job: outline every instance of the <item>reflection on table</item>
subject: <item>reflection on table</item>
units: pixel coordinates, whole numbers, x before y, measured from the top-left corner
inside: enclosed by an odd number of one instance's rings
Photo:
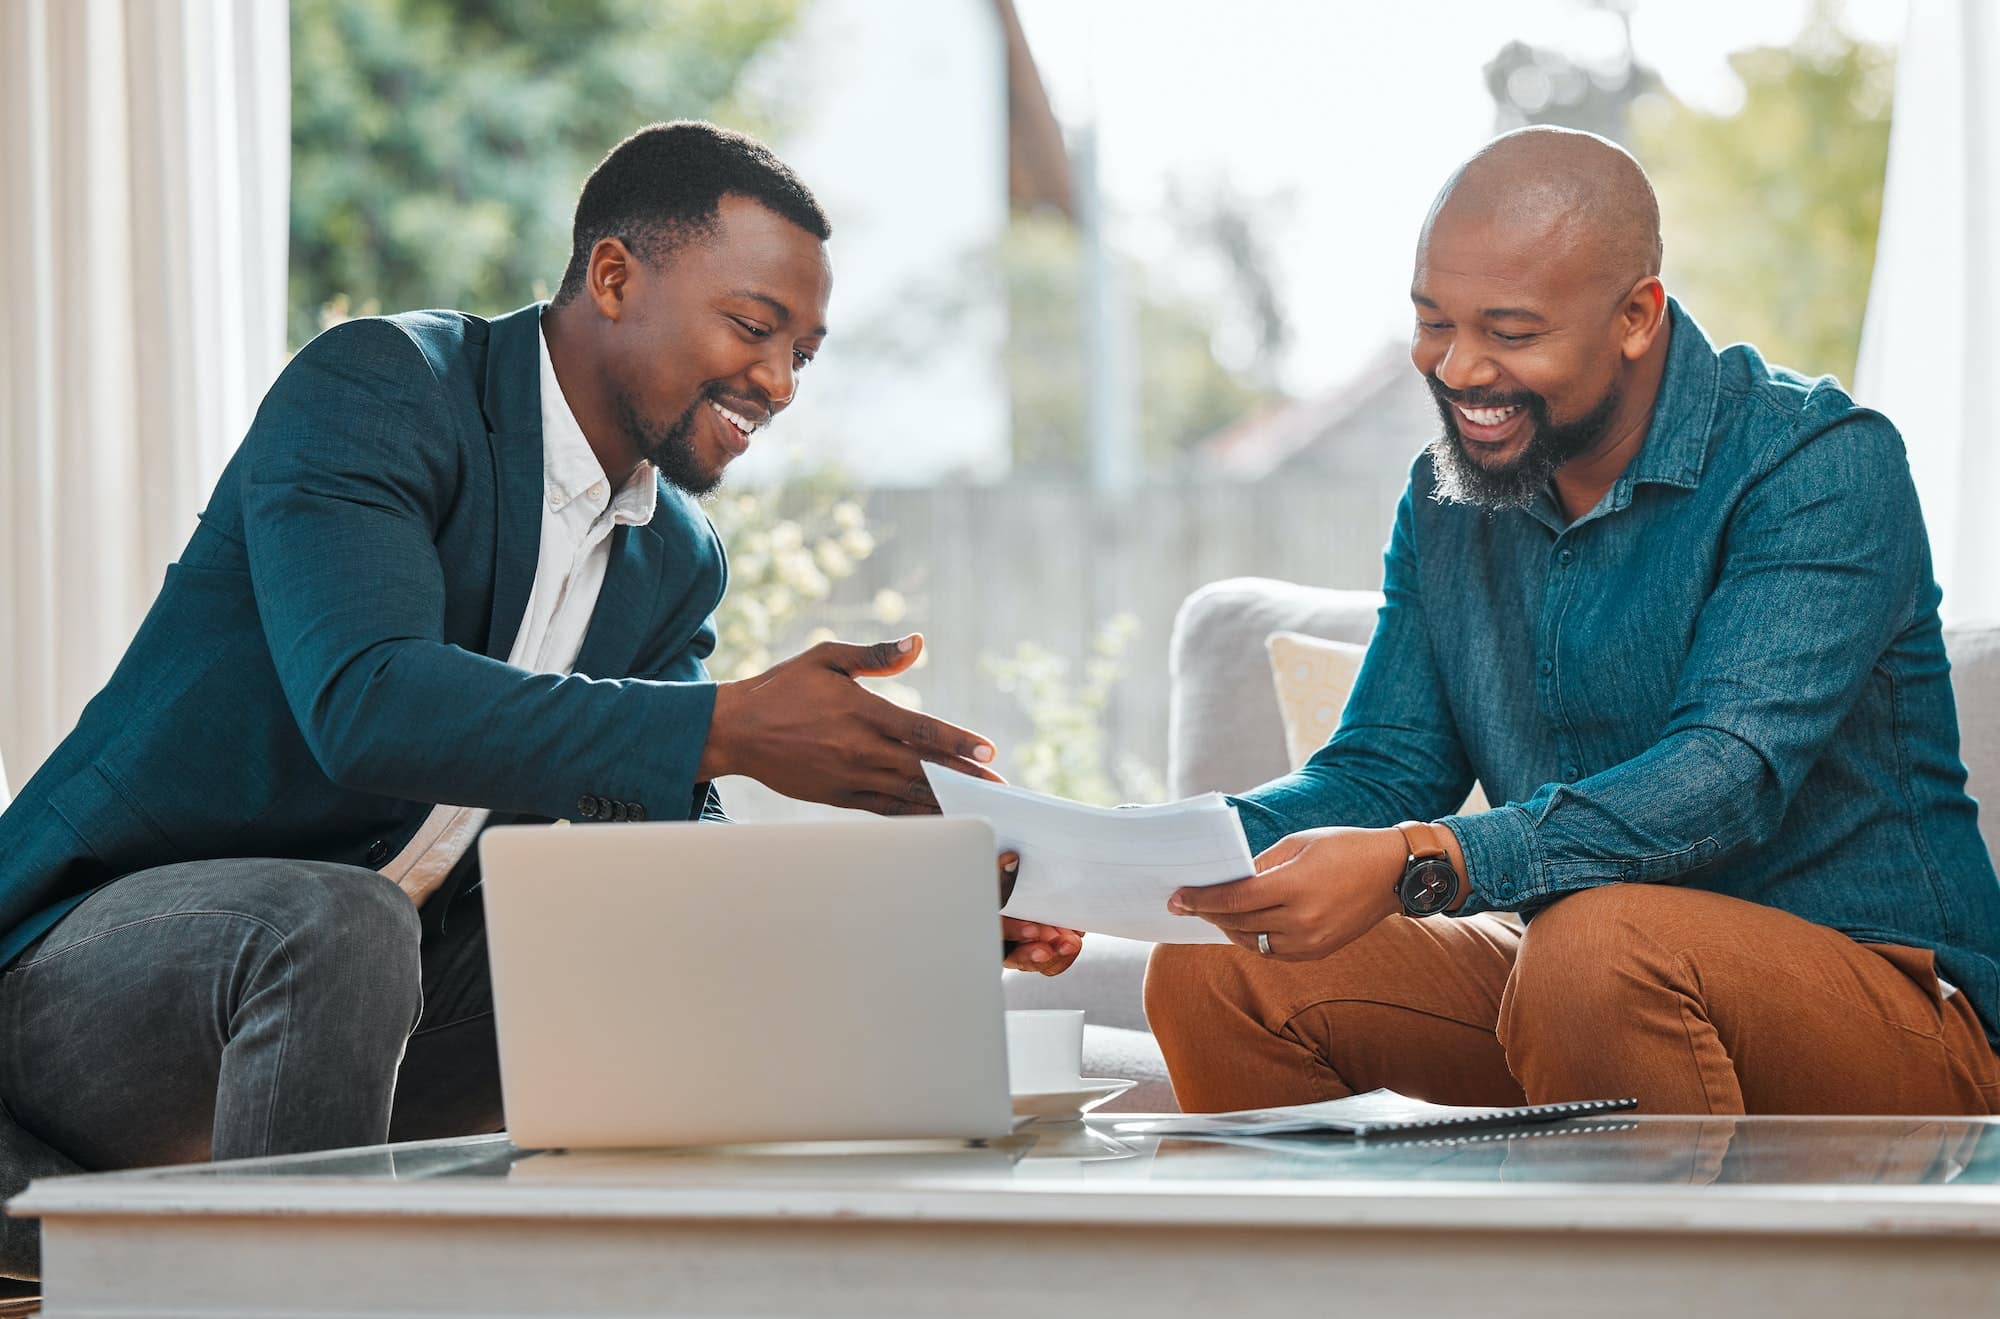
[[[1060,1124],[1033,1123],[1006,1139],[986,1143],[890,1142],[751,1145],[694,1149],[523,1151],[497,1136],[114,1174],[118,1180],[196,1182],[278,1179],[441,1183],[507,1181],[544,1186],[673,1187],[794,1184],[829,1187],[1053,1185],[1067,1181],[1156,1191],[1180,1182],[1197,1191],[1221,1182],[1368,1183],[1556,1184],[1646,1187],[1695,1186],[2000,1187],[2000,1122],[1973,1119],[1620,1117],[1596,1119],[1446,1140],[1367,1143],[1330,1137],[1186,1138],[1120,1133],[1121,1115]]]

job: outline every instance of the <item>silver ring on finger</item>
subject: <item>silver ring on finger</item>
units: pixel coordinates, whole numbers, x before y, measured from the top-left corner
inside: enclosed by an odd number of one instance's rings
[[[1266,956],[1274,955],[1270,940],[1269,932],[1260,932],[1257,936],[1257,948],[1260,954]]]

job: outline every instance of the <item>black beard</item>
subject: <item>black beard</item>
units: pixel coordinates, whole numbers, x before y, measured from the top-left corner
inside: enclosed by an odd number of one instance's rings
[[[1505,396],[1481,390],[1453,391],[1428,374],[1425,378],[1439,409],[1444,432],[1428,445],[1436,480],[1434,498],[1494,510],[1529,508],[1560,466],[1599,443],[1622,397],[1615,384],[1585,416],[1563,425],[1551,422],[1544,398],[1528,392]],[[1527,411],[1534,431],[1528,444],[1514,460],[1499,467],[1482,466],[1465,451],[1454,403],[1470,407],[1522,407]]]
[[[723,472],[704,469],[696,454],[692,434],[699,409],[707,404],[706,397],[699,397],[672,424],[662,427],[643,418],[630,396],[620,390],[613,399],[620,427],[641,457],[652,464],[668,483],[698,500],[713,494],[722,484]]]

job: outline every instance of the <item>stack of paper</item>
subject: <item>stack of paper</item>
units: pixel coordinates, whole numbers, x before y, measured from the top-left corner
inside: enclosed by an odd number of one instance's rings
[[[1164,805],[1112,808],[1088,806],[926,765],[927,775],[943,814],[984,818],[991,823],[1000,847],[1021,854],[1019,875],[1003,915],[1084,931],[1159,942],[1184,943],[1228,942],[1222,932],[1205,920],[1168,913],[1167,898],[1179,888],[1223,883],[1252,876],[1255,867],[1236,810],[1218,793]]]

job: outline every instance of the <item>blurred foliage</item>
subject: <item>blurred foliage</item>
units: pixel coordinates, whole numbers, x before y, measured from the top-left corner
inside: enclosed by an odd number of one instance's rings
[[[849,639],[870,642],[898,634],[881,632],[904,621],[911,606],[898,591],[884,588],[863,605],[841,607],[828,603],[836,587],[878,549],[863,506],[844,478],[829,468],[769,488],[723,492],[706,506],[729,555],[729,587],[715,618],[719,642],[709,668],[719,680],[752,677],[801,647],[834,637],[834,623],[857,629]],[[918,705],[913,689],[884,681],[874,686],[905,705]],[[808,620],[818,625],[801,637],[797,632]]]
[[[1262,216],[1286,203],[1286,194],[1250,201],[1223,176],[1198,187],[1180,179],[1169,185],[1168,202],[1185,244],[1210,256],[1221,272],[1241,330],[1248,341],[1244,362],[1229,362],[1230,369],[1266,396],[1277,393],[1278,366],[1293,336],[1277,281],[1277,265]]]
[[[445,305],[482,314],[503,312],[552,291],[566,265],[574,201],[587,173],[614,144],[647,122],[684,117],[716,119],[755,132],[765,120],[738,87],[755,54],[791,27],[802,0],[355,0],[291,0],[292,131],[290,332],[296,345],[319,330],[322,308],[343,295],[358,313]]]
[[[1643,98],[1632,109],[1629,144],[1650,173],[1662,203],[1666,282],[1719,342],[1749,340],[1770,360],[1812,375],[1828,373],[1852,384],[1873,264],[1887,157],[1894,74],[1894,51],[1854,39],[1838,22],[1838,6],[1821,2],[1804,32],[1788,47],[1744,49],[1730,58],[1744,91],[1741,107],[1728,114],[1710,114],[1662,96]]]
[[[1003,748],[999,767],[1014,783],[1031,790],[1098,805],[1163,800],[1165,787],[1156,773],[1133,757],[1123,757],[1115,769],[1109,764],[1108,738],[1102,723],[1110,692],[1123,674],[1126,652],[1140,628],[1136,616],[1125,612],[1106,621],[1093,641],[1080,681],[1072,675],[1068,660],[1037,644],[1022,642],[1010,659],[984,659],[982,667],[1029,718],[1033,732],[1023,743]]]
[[[1082,246],[1076,229],[1057,214],[1016,214],[999,253],[1010,316],[1006,360],[1013,411],[1014,461],[1021,468],[1081,470],[1089,466],[1087,368],[1081,302],[1084,279]],[[1275,395],[1253,370],[1235,371],[1218,360],[1214,346],[1219,310],[1163,288],[1160,280],[1136,263],[1128,263],[1122,280],[1133,301],[1140,439],[1146,462],[1169,467],[1201,441],[1260,407]],[[1285,334],[1272,306],[1257,308],[1267,318],[1258,328],[1274,353]],[[1210,215],[1203,220],[1216,242],[1241,237]],[[1218,253],[1233,263],[1242,251]]]

